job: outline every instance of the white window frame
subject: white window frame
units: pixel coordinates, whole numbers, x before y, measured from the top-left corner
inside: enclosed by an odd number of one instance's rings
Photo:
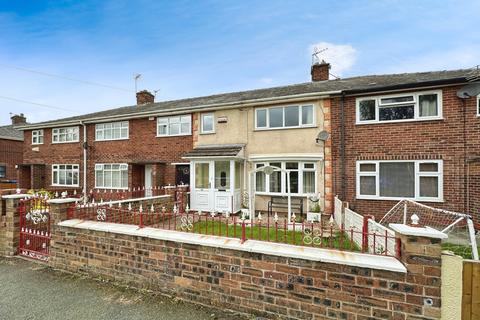
[[[128,140],[129,138],[129,121],[120,121],[116,122],[113,122],[99,123],[95,125],[95,141],[103,141],[124,140]],[[114,125],[120,123],[120,137],[118,138],[113,138],[114,126]],[[105,138],[105,132],[109,130],[113,131],[112,132],[111,136],[113,137],[109,139]],[[126,129],[126,136],[122,138],[122,129]],[[101,131],[103,135],[103,138],[99,139],[98,136]],[[110,128],[105,128],[105,125],[110,125]]]
[[[40,130],[32,130],[32,145],[40,145],[44,143],[44,130],[42,129],[38,129]],[[40,137],[42,141],[40,143]]]
[[[299,193],[291,193],[292,196],[305,197],[313,195],[318,193],[318,166],[316,161],[309,161],[287,160],[270,160],[268,161],[262,161],[254,162],[254,168],[257,169],[257,165],[261,165],[266,166],[272,163],[281,163],[281,169],[286,169],[286,163],[298,163],[298,169],[290,171],[298,171],[298,185]],[[286,173],[282,171],[280,185],[281,183],[281,192],[270,192],[270,176],[265,174],[265,191],[256,191],[256,173],[254,176],[254,186],[256,195],[281,196],[288,196],[286,182],[287,177]],[[303,193],[303,172],[311,172],[313,171],[315,172],[314,191],[313,193]],[[305,163],[312,164],[314,165],[313,169],[309,168],[305,169],[304,166]]]
[[[280,130],[300,128],[309,128],[316,127],[316,104],[294,104],[290,105],[275,106],[264,108],[256,108],[254,118],[255,130],[261,131],[264,130]],[[298,107],[299,111],[299,125],[295,126],[285,126],[285,109],[289,107]],[[283,123],[282,127],[270,127],[269,110],[275,108],[283,108]],[[311,107],[313,115],[312,121],[313,120],[311,124],[302,124],[302,113],[303,107]],[[266,110],[266,127],[257,127],[257,112],[260,110]]]
[[[378,96],[372,96],[356,98],[356,125],[366,124],[381,123],[404,122],[420,121],[439,120],[443,119],[443,101],[442,90],[431,90],[429,91],[409,92],[403,93],[393,94]],[[414,104],[414,117],[411,119],[385,120],[379,120],[379,112],[380,106],[391,106],[409,104],[409,102],[403,102],[399,103],[383,104],[383,105],[379,102],[383,99],[390,98],[401,97],[403,96],[413,96],[413,102],[410,102]],[[420,117],[419,114],[420,113],[419,106],[419,95],[427,95],[429,94],[437,94],[438,112],[437,116],[426,116]],[[360,102],[364,101],[367,100],[375,100],[375,120],[360,120]]]
[[[6,178],[7,174],[7,165],[5,164],[0,164],[0,168],[4,168],[3,172],[3,176],[2,174],[0,174],[0,178]]]
[[[477,102],[476,106],[477,110],[477,116],[480,116],[480,94],[476,96],[476,100]]]
[[[204,113],[202,114],[201,115],[201,128],[200,133],[203,134],[208,134],[215,133],[215,114],[213,113]],[[204,130],[204,117],[212,117],[212,130]]]
[[[416,201],[433,202],[443,202],[443,160],[381,160],[377,161],[371,160],[356,161],[356,199],[375,200],[392,200],[411,199]],[[414,189],[414,197],[386,197],[380,196],[380,175],[379,173],[380,163],[394,163],[392,162],[409,163],[414,163],[415,176]],[[438,197],[420,197],[420,177],[427,177],[429,176],[438,178]],[[360,195],[360,176],[376,176],[376,195]],[[438,172],[420,172],[419,168],[421,163],[436,163],[438,166]],[[360,172],[360,164],[374,164],[376,169],[375,171],[367,172]]]
[[[192,134],[192,118],[191,114],[186,114],[188,115],[183,114],[185,115],[180,115],[164,117],[157,117],[157,132],[156,136],[159,137],[182,136],[187,136]],[[179,117],[180,118],[179,127],[179,134],[170,134],[170,131],[171,119]],[[188,116],[189,129],[187,133],[183,133],[181,132],[182,118],[187,118]],[[159,129],[160,123],[162,120],[166,120],[167,127],[166,134],[161,134],[159,133]]]
[[[111,190],[127,190],[129,181],[128,180],[128,164],[126,163],[96,163],[94,169],[95,187],[96,189]],[[105,186],[104,182],[102,186],[98,185],[97,176],[97,171],[102,171],[103,175],[103,181],[105,181],[105,172],[104,174],[105,169],[105,165],[109,165],[110,166],[115,165],[119,165],[119,169],[109,169],[110,172],[117,171],[121,173],[122,171],[126,171],[127,173],[127,185],[123,187],[121,187]],[[120,174],[120,184],[122,179],[122,174]],[[113,183],[113,179],[111,176],[111,180]]]
[[[52,168],[51,183],[52,186],[67,187],[79,187],[80,183],[80,175],[79,164],[52,164]],[[54,181],[54,172],[57,171],[57,176],[59,180],[60,173],[62,170],[66,172],[67,172],[66,166],[72,166],[72,170],[71,168],[72,173],[77,173],[77,183],[75,184],[63,184]],[[64,169],[61,168],[63,165]],[[72,181],[73,183],[73,179],[72,177]]]
[[[79,127],[77,126],[72,126],[70,127],[66,127],[52,128],[52,144],[72,143],[80,142],[79,141]],[[74,131],[73,135],[76,132],[77,139],[75,140],[63,141],[59,141],[60,140],[59,138],[58,141],[57,141],[53,141],[56,136],[66,135],[69,133],[61,133],[58,131],[63,130],[70,130],[68,129],[73,129]]]

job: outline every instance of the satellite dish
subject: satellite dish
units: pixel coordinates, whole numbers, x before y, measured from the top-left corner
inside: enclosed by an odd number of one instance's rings
[[[322,141],[323,142],[324,142],[329,139],[330,134],[325,130],[321,131],[317,136],[316,141],[318,143]]]
[[[480,82],[476,82],[476,83],[469,84],[463,87],[459,90],[457,92],[457,96],[462,99],[466,99],[472,97],[474,97],[480,94]]]

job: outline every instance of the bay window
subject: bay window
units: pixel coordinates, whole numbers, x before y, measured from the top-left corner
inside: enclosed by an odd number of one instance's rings
[[[79,164],[53,164],[52,167],[52,186],[79,186]]]
[[[255,109],[255,124],[256,129],[266,129],[289,128],[310,127],[314,126],[314,109],[313,105],[296,105],[292,106],[287,106],[264,108]]]
[[[436,91],[413,93],[374,97],[357,98],[356,103],[356,114],[357,124],[366,123],[370,123],[398,121],[441,119],[442,115],[442,91]]]
[[[95,164],[95,187],[102,189],[128,189],[128,164]]]
[[[284,161],[273,161],[269,162],[256,163],[255,168],[257,169],[267,165],[276,167],[290,171],[290,194],[302,195],[313,194],[317,192],[317,180],[316,163],[312,162]],[[255,191],[260,194],[279,194],[284,195],[288,193],[287,177],[286,173],[279,171],[274,171],[272,174],[268,175],[261,171],[255,173]]]
[[[362,199],[383,199],[392,200],[406,198],[428,201],[442,201],[443,195],[443,172],[441,160],[419,160],[415,161],[357,161],[357,198]]]

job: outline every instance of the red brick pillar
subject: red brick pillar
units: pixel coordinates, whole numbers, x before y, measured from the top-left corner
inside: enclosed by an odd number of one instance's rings
[[[3,226],[0,230],[3,234],[4,237],[0,236],[0,255],[9,256],[17,255],[20,236],[20,215],[19,208],[21,200],[28,196],[27,194],[14,194],[2,196],[2,201],[5,201],[5,215],[3,218]]]
[[[400,224],[390,224],[390,227],[394,230],[401,241],[401,255],[400,259],[406,267],[408,271],[406,276],[405,291],[406,295],[405,308],[411,307],[421,309],[423,317],[435,319],[440,319],[441,315],[441,269],[442,263],[441,250],[441,240],[447,238],[447,235],[431,228],[416,227]]]
[[[52,199],[48,201],[50,206],[49,210],[50,214],[51,234],[50,251],[50,255],[49,264],[54,267],[57,266],[57,261],[58,257],[63,255],[63,253],[57,251],[56,241],[61,241],[64,235],[60,231],[58,224],[59,223],[68,219],[68,212],[79,199],[73,198],[61,198],[59,199]]]
[[[166,207],[168,210],[172,210],[175,202],[176,200],[176,190],[177,190],[176,186],[173,186],[169,185],[164,187],[165,193],[165,195],[169,195],[170,197],[166,206]]]

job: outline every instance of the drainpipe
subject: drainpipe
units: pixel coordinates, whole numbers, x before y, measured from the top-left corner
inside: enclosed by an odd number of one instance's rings
[[[84,126],[83,127],[83,193],[84,203],[86,203],[87,199],[87,150],[88,146],[87,139],[87,129],[85,124],[81,121],[80,120],[80,125]]]
[[[347,201],[346,196],[346,180],[345,145],[345,94],[346,93],[342,92],[340,107],[340,119],[341,123],[340,138],[340,147],[341,169],[341,196],[343,201]]]

